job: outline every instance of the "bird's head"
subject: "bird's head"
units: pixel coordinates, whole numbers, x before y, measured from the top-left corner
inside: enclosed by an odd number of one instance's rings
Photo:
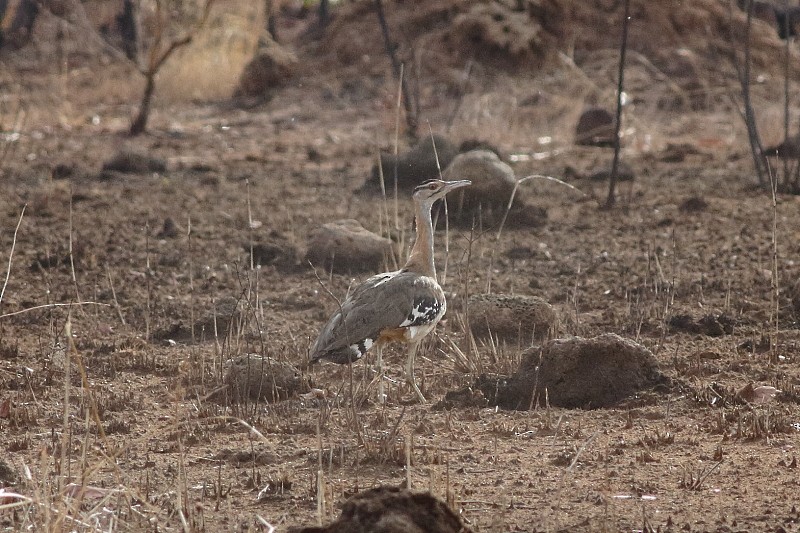
[[[447,181],[437,179],[433,179],[424,182],[414,188],[413,196],[415,200],[425,202],[431,205],[437,200],[443,198],[449,192],[458,188],[470,185],[471,181],[467,180]]]

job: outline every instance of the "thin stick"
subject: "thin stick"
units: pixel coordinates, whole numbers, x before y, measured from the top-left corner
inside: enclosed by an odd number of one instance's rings
[[[114,305],[119,317],[121,322],[123,326],[127,325],[117,298],[114,285],[112,279],[110,271],[107,263],[105,266],[108,281],[111,292]]]
[[[61,447],[60,454],[58,485],[58,492],[63,493],[65,477],[63,474],[65,462],[70,460],[67,454],[67,450],[71,448],[68,440],[68,433],[70,413],[71,356],[72,354],[69,348],[72,337],[71,320],[71,311],[67,317],[64,330],[68,347],[64,355],[64,392]]]
[[[399,128],[400,106],[403,94],[404,67],[400,64],[399,74],[398,93],[397,98],[395,124],[394,149],[393,157],[394,165],[394,179],[393,184],[395,228],[399,228],[398,203],[398,196],[399,148]]]
[[[189,256],[188,260],[189,272],[190,307],[191,338],[193,345],[196,341],[195,324],[195,294],[193,278],[193,261],[192,232],[191,217],[190,214],[187,218],[187,230],[188,250]],[[252,244],[251,246],[251,263],[252,261]]]
[[[620,55],[618,75],[616,118],[614,141],[614,153],[609,183],[608,195],[605,207],[609,209],[614,206],[616,199],[615,191],[616,185],[620,154],[620,138],[622,103],[624,83],[624,72],[630,14],[630,0],[625,0],[624,5],[624,13],[622,38],[620,48]]]
[[[790,43],[789,28],[790,18],[787,14],[784,18],[784,25],[783,29],[784,35],[784,55],[783,59],[784,89],[784,100],[783,104],[784,118],[784,139],[789,139],[789,103],[790,97],[789,92],[790,54]],[[783,174],[784,184],[789,186],[789,160],[783,157]],[[784,9],[788,9],[788,0],[784,0]]]
[[[397,46],[391,40],[382,2],[381,0],[374,0],[384,42],[386,52],[390,59],[395,77],[397,77],[401,86],[402,102],[406,112],[406,121],[412,136],[415,136],[417,125],[417,120],[416,113],[413,108],[403,75],[403,65],[399,60],[396,53]]]
[[[772,285],[773,293],[775,318],[774,327],[774,340],[770,344],[773,354],[773,358],[777,363],[777,354],[775,353],[778,341],[779,327],[780,294],[779,290],[778,267],[777,223],[778,219],[777,194],[778,180],[774,173],[768,166],[768,174],[770,181],[772,200],[772,210],[773,214],[772,227]]]
[[[149,237],[150,229],[149,222],[146,222],[145,228],[146,248],[146,268],[145,272],[146,282],[146,304],[145,327],[146,329],[145,340],[149,342],[150,340],[151,314],[151,279],[150,258]]]
[[[90,301],[81,301],[83,302],[60,303],[54,303],[44,304],[5,314],[0,315],[0,319],[10,317],[37,310],[60,307],[69,307],[83,305],[87,305],[110,306],[110,304]]]
[[[406,488],[410,490],[412,489],[411,470],[411,456],[412,442],[413,434],[409,434],[405,435],[405,452],[406,474]]]
[[[79,292],[75,268],[73,249],[73,208],[72,191],[70,188],[69,217],[69,254],[71,273],[76,295],[76,300],[81,301],[82,299]]]
[[[13,235],[12,243],[8,263],[7,271],[4,283],[1,291],[0,292],[0,305],[3,299],[8,282],[9,282],[12,265],[13,256],[17,238],[18,231],[20,227],[24,214],[27,204],[25,204],[22,209]],[[1,319],[3,315],[0,315]]]
[[[250,263],[250,271],[254,270],[253,231],[253,223],[251,205],[250,196],[250,192],[249,179],[245,179],[246,191],[246,200],[248,219],[248,237],[249,241]]]
[[[588,195],[579,189],[570,184],[551,176],[534,174],[524,177],[517,180],[510,196],[507,207],[498,229],[496,240],[500,239],[501,234],[509,213],[512,207],[513,203],[518,187],[525,182],[535,179],[541,179],[554,182],[565,186],[579,193],[584,197]]]
[[[441,284],[445,284],[447,276],[449,257],[449,220],[448,205],[446,197],[442,200],[444,201],[445,217],[445,259],[442,276],[441,277]],[[443,180],[442,171],[434,138],[430,122],[428,122],[430,136],[435,158],[439,178]]]

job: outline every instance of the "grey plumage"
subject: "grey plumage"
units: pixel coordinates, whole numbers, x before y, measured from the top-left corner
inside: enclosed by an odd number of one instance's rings
[[[320,334],[311,352],[311,362],[326,361],[341,364],[346,364],[360,359],[378,340],[383,332],[387,330],[435,325],[447,309],[443,291],[434,280],[415,273],[401,270],[377,275],[369,278],[355,289],[336,311]]]

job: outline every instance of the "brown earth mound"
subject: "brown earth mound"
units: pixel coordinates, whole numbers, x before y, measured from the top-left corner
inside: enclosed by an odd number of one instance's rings
[[[351,219],[345,219],[324,224],[312,233],[305,258],[314,265],[320,265],[329,270],[356,272],[371,271],[379,270],[386,261],[392,252],[392,241],[368,231],[358,221]]]
[[[472,530],[463,524],[462,520],[443,502],[429,493],[419,493],[404,489],[392,487],[378,487],[354,495],[343,506],[341,515],[338,520],[324,527],[289,528],[289,532],[297,533],[470,533]]]
[[[284,400],[303,390],[303,381],[300,371],[290,364],[265,356],[251,353],[241,355],[226,363],[226,370],[225,381],[230,398],[237,402],[242,401],[247,398],[254,400],[264,400],[270,402]]]
[[[523,353],[519,370],[511,378],[503,379],[482,377],[478,385],[491,404],[510,409],[526,409],[537,403],[544,404],[546,397],[550,405],[568,408],[600,408],[612,406],[642,390],[667,383],[667,378],[662,374],[652,353],[646,348],[629,339],[625,339],[615,334],[604,334],[593,338],[571,337],[553,340],[540,347],[531,347]]]

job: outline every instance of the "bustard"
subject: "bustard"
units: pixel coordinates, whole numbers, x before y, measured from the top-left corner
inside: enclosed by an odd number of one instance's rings
[[[407,381],[422,404],[426,401],[414,379],[414,359],[420,341],[433,330],[446,311],[445,295],[436,278],[431,211],[433,204],[454,189],[470,185],[469,180],[445,181],[434,179],[423,183],[414,189],[413,198],[415,207],[416,239],[407,261],[402,269],[372,276],[355,288],[329,320],[322,330],[311,351],[309,362],[328,361],[340,364],[348,364],[361,358],[372,346],[376,346],[379,371],[379,393],[382,401],[382,345],[394,341],[408,344],[408,357],[405,370]]]

